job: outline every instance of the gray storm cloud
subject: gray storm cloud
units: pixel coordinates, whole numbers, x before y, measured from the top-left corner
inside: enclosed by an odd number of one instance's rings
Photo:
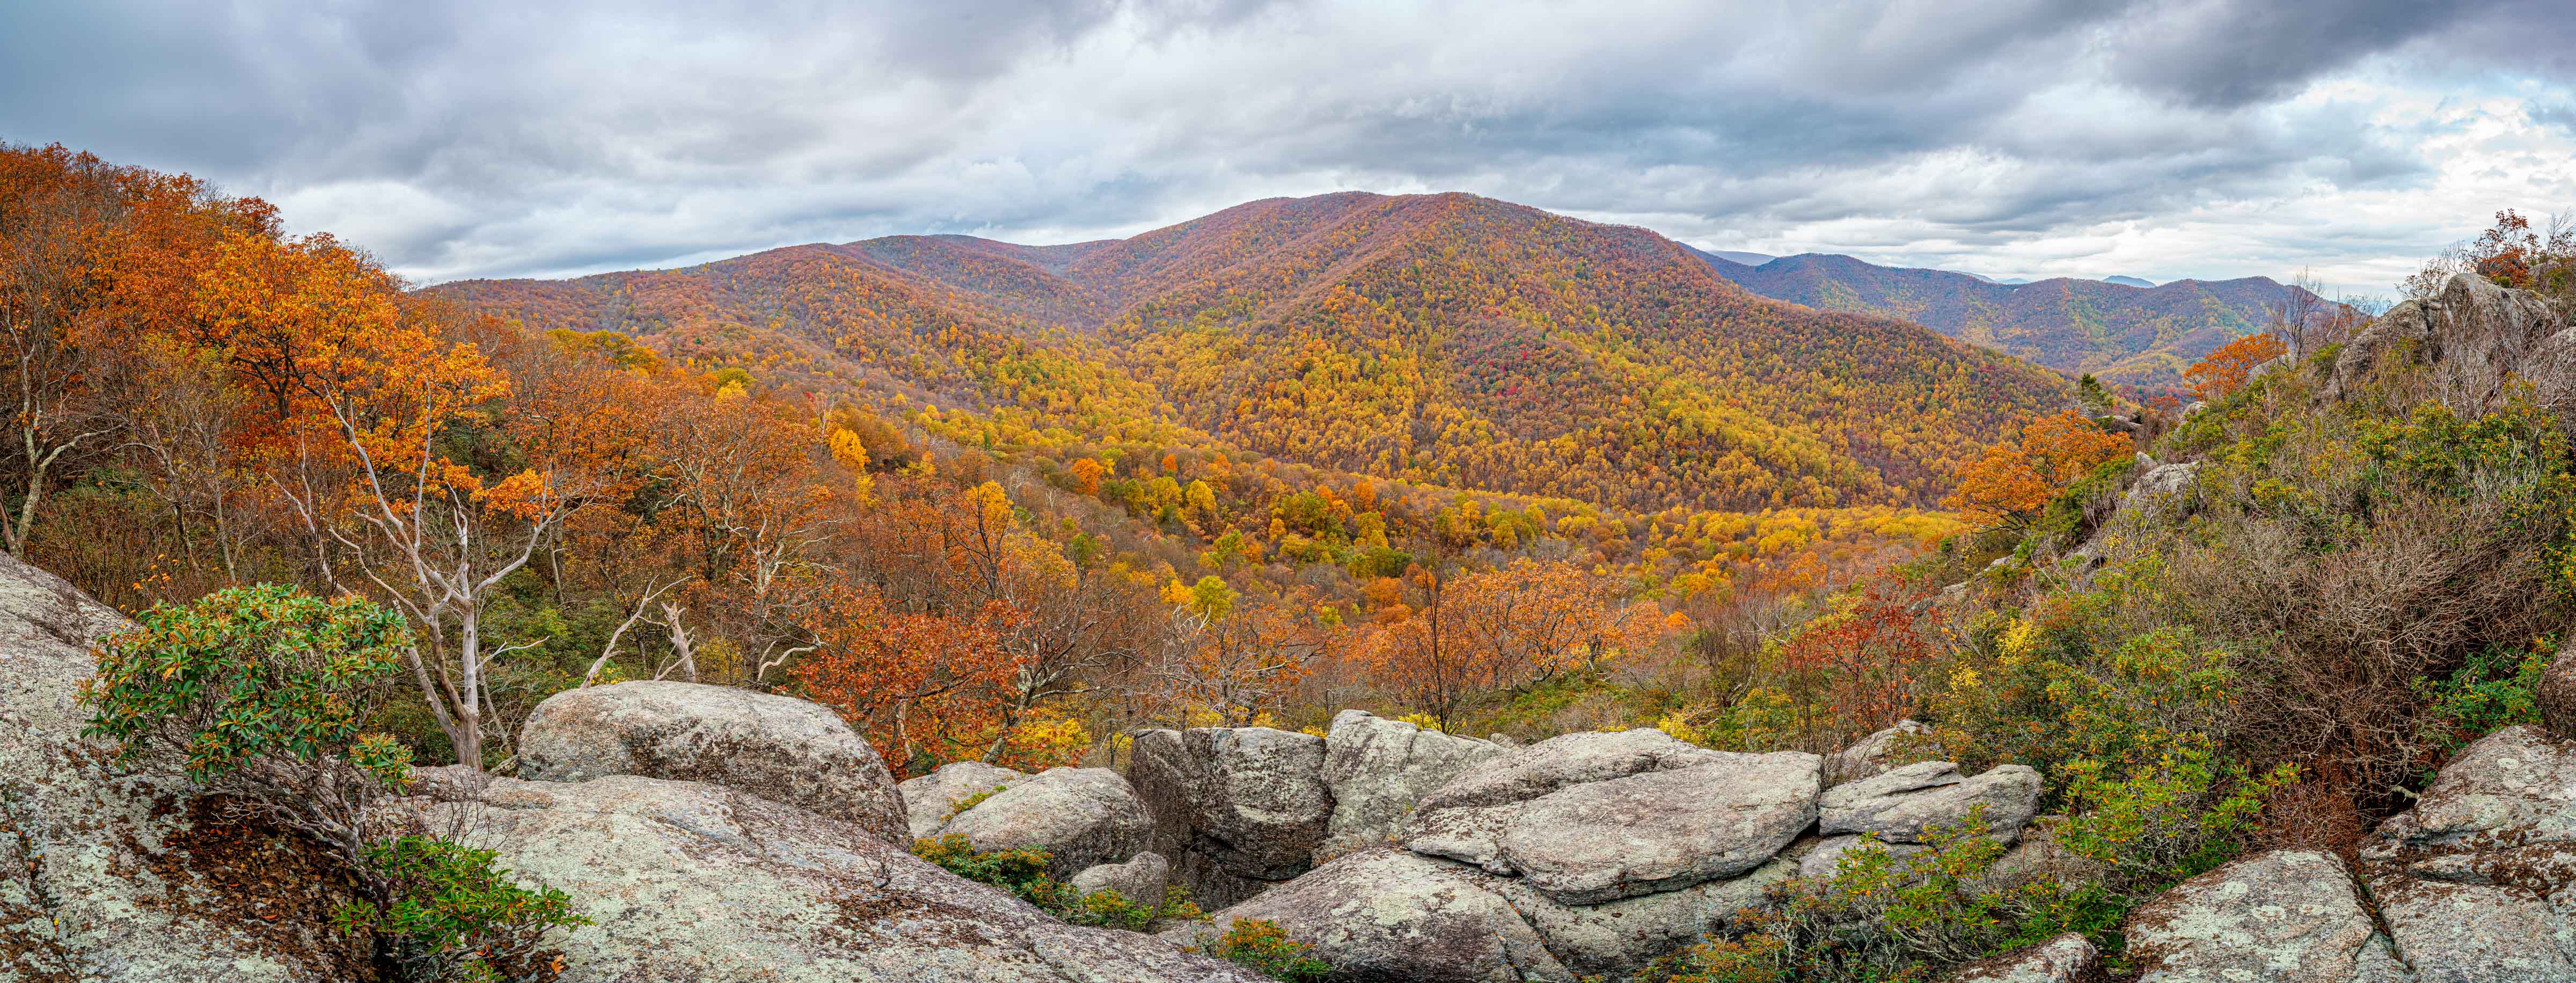
[[[985,3],[527,4],[55,4],[0,13],[0,140],[78,145],[118,160],[192,172],[279,202],[296,228],[339,231],[415,279],[562,274],[693,261],[783,244],[950,230],[1045,242],[1131,233],[1253,198],[1334,190],[1466,190],[1731,248],[1845,251],[1884,261],[2017,273],[2244,275],[2317,265],[2362,288],[2472,228],[2485,210],[2574,202],[2565,26],[2542,5],[2502,2],[1890,2],[1802,5],[1000,0]]]

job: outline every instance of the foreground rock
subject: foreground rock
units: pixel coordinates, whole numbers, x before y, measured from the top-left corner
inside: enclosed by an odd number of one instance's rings
[[[1974,777],[1961,776],[1956,763],[1923,761],[1824,791],[1819,804],[1820,831],[1826,834],[1874,834],[1891,843],[1921,843],[1928,828],[1959,823],[1981,815],[1993,837],[2009,843],[2037,812],[2043,782],[2037,771],[2022,765],[2001,765]]]
[[[1568,734],[1512,751],[1469,770],[1422,802],[1408,826],[1407,849],[1475,864],[1495,874],[1524,876],[1530,885],[1562,904],[1587,904],[1676,889],[1745,872],[1764,864],[1814,822],[1822,759],[1804,753],[1740,754],[1699,749],[1653,729],[1622,732]]]
[[[899,784],[898,791],[904,801],[911,836],[916,839],[934,838],[961,810],[961,806],[976,795],[991,793],[1028,778],[1026,773],[977,761],[961,761],[944,765],[928,775],[917,776]]]
[[[2416,808],[2386,821],[2361,851],[2367,878],[2398,952],[2426,980],[2497,983],[2576,979],[2576,827],[2576,745],[2538,727],[2516,726],[2491,733],[2455,755],[2418,800]]]
[[[1979,961],[1961,968],[1948,977],[1949,983],[2095,983],[2105,978],[2101,953],[2087,938],[2077,933],[2067,933],[2033,947]]]
[[[1453,736],[1349,709],[1336,716],[1328,733],[1322,774],[1334,804],[1319,860],[1346,852],[1398,841],[1405,818],[1423,798],[1468,769],[1505,751],[1497,743]]]
[[[332,906],[352,898],[335,866],[300,838],[226,821],[217,804],[198,799],[165,761],[127,770],[110,764],[108,747],[78,737],[89,715],[76,701],[80,684],[95,668],[90,648],[99,637],[131,626],[122,616],[56,577],[10,556],[0,554],[0,808],[0,981],[150,981],[154,983],[332,981],[360,978],[366,971],[366,952],[329,930],[324,920]]]
[[[1215,908],[1241,900],[1311,869],[1314,852],[1322,844],[1334,805],[1323,775],[1325,740],[1313,735],[1250,727],[1144,731],[1135,736],[1129,778],[1153,818],[1155,829],[1150,848],[1172,860],[1176,875],[1203,907]]]
[[[1597,905],[1562,905],[1520,880],[1493,875],[1462,863],[1382,847],[1347,855],[1244,903],[1215,913],[1210,924],[1167,931],[1165,937],[1186,940],[1211,936],[1240,918],[1277,921],[1291,938],[1314,946],[1316,955],[1337,967],[1341,978],[1436,983],[1517,983],[1527,980],[1567,983],[1595,973],[1617,979],[1733,923],[1741,911],[1765,904],[1765,888],[1794,874],[1794,861],[1776,860],[1743,877]]]
[[[1058,767],[1018,781],[954,817],[938,831],[939,835],[963,835],[977,853],[1028,848],[1049,853],[1052,875],[1062,879],[1095,865],[1127,860],[1144,849],[1155,825],[1128,782],[1110,769]]]
[[[467,821],[467,839],[500,851],[499,865],[569,893],[578,912],[596,923],[557,932],[566,983],[789,981],[1152,981],[1256,981],[1263,978],[1139,934],[1069,926],[999,891],[960,879],[886,842],[872,829],[710,784],[614,775],[574,784],[496,779],[480,802],[432,806],[434,816]]]
[[[2327,853],[2275,850],[2242,858],[2176,887],[2134,913],[2127,929],[2129,959],[2144,970],[2139,983],[2200,983],[2223,980],[2260,980],[2281,983],[2388,983],[2413,979],[2364,909],[2342,861]]]
[[[903,801],[889,772],[875,751],[830,710],[810,701],[734,688],[682,682],[640,681],[564,691],[540,703],[521,731],[519,776],[530,780],[572,782],[613,775],[711,782],[855,823],[889,843],[909,842],[910,834]]]

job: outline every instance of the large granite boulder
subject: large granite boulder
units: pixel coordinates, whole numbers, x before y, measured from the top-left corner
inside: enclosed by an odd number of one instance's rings
[[[911,839],[904,804],[889,772],[875,750],[826,707],[801,699],[734,688],[683,682],[640,681],[564,691],[542,701],[522,728],[519,777],[543,781],[572,782],[613,775],[710,782],[852,822],[893,844]]]
[[[1049,852],[1052,875],[1062,879],[1098,864],[1124,861],[1143,851],[1154,830],[1153,820],[1125,778],[1111,769],[1058,767],[1018,781],[952,818],[937,834],[964,836],[977,853],[1027,848]]]
[[[1314,851],[1323,843],[1334,803],[1323,777],[1324,738],[1262,727],[1143,731],[1135,735],[1128,777],[1154,819],[1155,831],[1149,848],[1173,861],[1176,875],[1203,907],[1228,905],[1312,869]]]
[[[1334,805],[1319,859],[1398,840],[1404,821],[1419,801],[1470,767],[1502,753],[1506,749],[1493,742],[1453,736],[1356,710],[1347,710],[1336,716],[1327,735],[1323,775]]]
[[[907,779],[897,786],[904,803],[911,837],[917,839],[935,838],[967,801],[1027,779],[1026,773],[977,761],[959,761],[944,765],[929,774]]]
[[[2258,980],[2285,983],[2394,983],[2412,978],[2366,910],[2342,861],[2330,854],[2300,851],[2272,851],[2245,857],[2175,887],[2133,913],[2127,929],[2129,961],[2144,970],[2139,983],[2204,983],[2227,980]]]
[[[462,824],[466,840],[500,851],[499,865],[570,894],[576,911],[594,923],[558,931],[548,939],[563,955],[562,983],[704,983],[980,980],[1056,983],[1065,980],[1253,983],[1264,978],[1142,934],[1070,926],[996,889],[960,879],[888,843],[873,829],[720,786],[619,775],[572,784],[495,779],[476,801],[429,804],[433,820]]]
[[[1700,749],[1655,730],[1569,734],[1521,748],[1475,766],[1421,802],[1407,827],[1407,849],[1475,864],[1492,873],[1525,877],[1530,886],[1565,904],[1588,904],[1665,891],[1744,873],[1768,861],[1814,822],[1822,759],[1804,753],[1741,754]]]
[[[2576,849],[2576,744],[2532,725],[2501,729],[2464,748],[2440,772],[2412,809],[2382,824],[2360,851],[2367,879],[2398,952],[2426,980],[2497,983],[2576,979]]]
[[[1827,835],[1872,833],[1891,843],[1920,843],[1927,828],[1958,823],[1981,814],[1993,837],[2009,843],[2036,814],[2042,790],[2042,776],[2025,765],[2001,765],[1974,777],[1961,776],[1956,764],[1948,762],[1919,762],[1825,790],[1819,801],[1819,830]]]
[[[222,803],[196,796],[173,762],[150,759],[125,768],[110,761],[111,748],[80,737],[90,712],[76,702],[81,684],[95,669],[92,647],[103,636],[132,626],[124,617],[54,575],[0,553],[0,981],[148,981],[152,983],[315,983],[362,978],[368,970],[365,946],[328,930],[328,911],[355,896],[338,864],[307,841],[251,819],[234,820]]]
[[[1865,737],[1851,746],[1827,758],[1825,764],[1825,781],[1828,787],[1875,776],[1914,760],[1929,743],[1931,729],[1916,721],[1908,719]]]
[[[2537,402],[2552,410],[2567,410],[2576,399],[2576,329],[2569,329],[2542,298],[2528,291],[2504,288],[2476,275],[2456,274],[2433,297],[2400,302],[2343,346],[2328,392],[2336,396],[2349,396],[2367,380],[2370,370],[2384,358],[2396,353],[2430,366],[2436,395],[2455,410],[2475,417],[2505,400],[2512,382],[2530,383]]]
[[[1336,978],[1434,983],[1569,983],[1590,975],[1621,979],[1655,960],[1732,925],[1744,911],[1767,905],[1766,889],[1794,874],[1794,861],[1783,858],[1734,879],[1702,882],[1688,888],[1593,905],[1563,905],[1519,879],[1500,877],[1463,864],[1395,849],[1377,848],[1346,855],[1242,904],[1213,913],[1210,924],[1170,930],[1164,936],[1182,940],[1212,937],[1240,918],[1272,920],[1338,970]]]
[[[1959,968],[1947,978],[1947,983],[2095,983],[2105,979],[2101,953],[2085,935],[2069,932],[2028,948],[1978,961]]]
[[[1124,863],[1096,865],[1076,873],[1070,880],[1071,886],[1081,894],[1088,895],[1106,891],[1115,891],[1132,901],[1150,904],[1158,903],[1165,897],[1170,875],[1170,867],[1166,858],[1151,851],[1140,853]]]

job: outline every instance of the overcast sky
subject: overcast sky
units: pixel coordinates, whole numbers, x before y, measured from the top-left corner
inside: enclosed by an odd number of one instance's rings
[[[120,161],[194,173],[279,203],[293,229],[339,232],[419,282],[677,265],[779,245],[910,232],[965,232],[1036,244],[1128,235],[1255,198],[1336,191],[1468,191],[1598,220],[1638,224],[1705,248],[1828,253],[2000,275],[2284,276],[2306,266],[2333,291],[2384,293],[2428,253],[2481,229],[2494,209],[2576,209],[2576,26],[2549,2],[1777,2],[1264,2],[1260,0],[957,0],[933,3],[661,3],[389,2],[32,0],[0,10],[0,141],[71,144]]]

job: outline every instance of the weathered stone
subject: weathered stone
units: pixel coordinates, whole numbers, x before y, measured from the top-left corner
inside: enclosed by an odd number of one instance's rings
[[[1962,777],[1953,762],[1921,762],[1825,790],[1819,804],[1820,830],[1825,833],[1875,833],[1888,842],[1920,843],[1927,827],[1962,822],[1981,810],[1990,835],[2008,841],[2035,815],[2043,785],[2037,772],[2023,765],[2001,765],[1975,777]]]
[[[2175,887],[2134,913],[2128,927],[2128,956],[2144,972],[2139,983],[2201,983],[2225,980],[2261,980],[2287,983],[2394,983],[2411,978],[2363,908],[2342,862],[2330,854],[2301,851],[2273,851],[2245,857]]]
[[[542,701],[521,730],[519,777],[542,781],[575,782],[613,774],[713,783],[852,822],[893,844],[910,841],[904,803],[878,753],[833,712],[811,701],[735,688],[682,682],[640,681],[568,690]]]
[[[2576,979],[2576,743],[2528,725],[2499,729],[2458,752],[2420,796],[2415,808],[2382,824],[2361,850],[2370,885],[2397,951],[2426,980],[2490,983]]]
[[[2474,416],[2500,404],[2512,383],[2530,383],[2534,400],[2547,409],[2565,411],[2576,398],[2576,329],[2569,329],[2542,298],[2527,291],[2503,288],[2481,277],[2457,273],[2434,297],[2400,302],[2347,342],[2339,355],[2328,394],[2338,398],[2352,396],[2386,357],[2401,353],[2413,362],[2430,366],[2435,394],[2455,411]]]
[[[1388,848],[1348,854],[1250,901],[1215,913],[1210,924],[1165,933],[1167,937],[1204,938],[1245,917],[1277,921],[1292,939],[1307,943],[1344,978],[1460,983],[1517,983],[1524,980],[1571,981],[1593,973],[1617,979],[1733,923],[1743,910],[1766,904],[1764,888],[1793,874],[1794,861],[1775,861],[1743,877],[1597,905],[1563,906],[1523,881],[1494,876],[1458,863]]]
[[[1931,729],[1907,718],[1888,728],[1868,735],[1850,747],[1828,758],[1825,765],[1825,781],[1828,787],[1875,776],[1922,757]]]
[[[1585,904],[1669,890],[1748,871],[1769,859],[1813,822],[1822,761],[1815,755],[1790,752],[1756,755],[1711,751],[1680,742],[1656,730],[1637,730],[1613,734],[1581,733],[1554,738],[1479,764],[1425,800],[1408,825],[1408,849],[1476,864],[1495,874],[1526,876],[1532,886],[1564,904]]]
[[[944,765],[931,773],[903,781],[897,788],[904,801],[911,835],[915,839],[934,838],[955,817],[966,800],[1027,779],[1026,773],[977,761],[960,761]]]
[[[1814,879],[1829,878],[1836,873],[1842,856],[1849,851],[1867,846],[1875,846],[1896,859],[1919,853],[1930,848],[1917,844],[1880,842],[1872,843],[1856,833],[1825,838],[1802,857],[1797,868],[1799,877]]]
[[[564,955],[563,983],[938,981],[1257,981],[1263,977],[1139,934],[1069,926],[996,889],[962,880],[883,841],[871,829],[711,784],[613,776],[572,784],[496,779],[481,802],[431,806],[434,819],[465,823],[465,840],[499,851],[498,864],[524,879],[564,890],[591,924],[559,930],[548,938]]]
[[[1318,861],[1340,853],[1397,840],[1405,819],[1422,798],[1446,784],[1465,769],[1502,753],[1505,749],[1491,742],[1453,736],[1354,710],[1345,710],[1335,718],[1327,735],[1323,773],[1334,807]]]
[[[171,762],[151,757],[128,768],[110,763],[111,747],[79,737],[90,712],[76,701],[80,685],[95,669],[91,648],[100,637],[132,626],[124,617],[63,581],[12,556],[0,554],[0,981],[80,980],[191,983],[345,980],[366,972],[368,954],[320,921],[334,904],[353,899],[334,866],[304,839],[254,823],[231,823],[218,803],[198,798]]]
[[[1110,769],[1057,767],[1009,785],[1007,789],[959,814],[940,830],[942,835],[963,835],[977,853],[1026,848],[1049,852],[1051,873],[1063,878],[1095,865],[1126,860],[1144,849],[1154,830],[1154,823],[1126,779]]]
[[[1164,898],[1170,875],[1170,864],[1161,854],[1143,851],[1124,863],[1094,865],[1074,875],[1070,882],[1078,892],[1087,895],[1103,891],[1116,891],[1132,901],[1150,904],[1159,903]]]
[[[1947,978],[1950,983],[2093,983],[2104,978],[2100,951],[2083,934],[2070,932],[2028,948],[1979,961],[1960,968]]]
[[[2374,894],[2398,955],[2410,964],[2420,980],[2430,983],[2560,983],[2576,979],[2576,921],[2563,901],[2557,906],[2530,888],[2507,884],[2451,883],[2407,876],[2373,881]]]
[[[1149,730],[1135,735],[1129,777],[1157,826],[1149,847],[1171,859],[1178,877],[1204,907],[1222,907],[1311,869],[1315,850],[1322,845],[1332,811],[1332,798],[1321,774],[1326,751],[1324,738],[1266,728],[1204,728],[1185,731]]]
[[[2525,725],[2499,729],[2461,750],[2422,793],[2415,808],[2382,824],[2364,855],[2367,859],[2390,859],[2400,852],[2455,852],[2500,849],[2539,843],[2576,843],[2576,744],[2556,739],[2541,728]]]

